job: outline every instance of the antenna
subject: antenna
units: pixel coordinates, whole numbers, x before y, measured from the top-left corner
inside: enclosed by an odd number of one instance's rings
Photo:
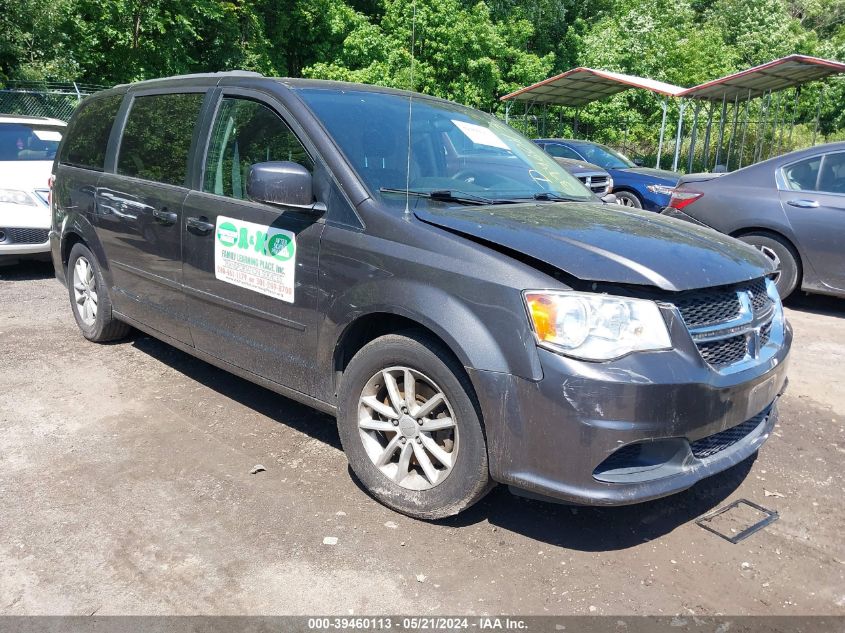
[[[409,190],[410,185],[411,149],[412,127],[412,107],[413,95],[412,93],[409,97],[408,126],[408,142],[406,172],[406,197],[405,214],[410,216],[410,204],[409,206],[410,194]],[[414,72],[415,50],[415,33],[416,11],[416,0],[413,0],[413,7],[411,41],[410,78],[410,89],[413,93],[414,88]]]

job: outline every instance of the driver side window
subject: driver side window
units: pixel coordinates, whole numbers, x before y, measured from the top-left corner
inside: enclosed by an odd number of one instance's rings
[[[578,160],[582,160],[578,154],[566,146],[555,144],[547,144],[545,147],[546,152],[554,157]]]
[[[288,161],[298,163],[313,172],[314,164],[304,147],[284,121],[270,108],[258,102],[241,98],[223,98],[213,128],[205,166],[203,191],[236,199],[247,199],[246,186],[250,166],[258,163],[274,161]]]

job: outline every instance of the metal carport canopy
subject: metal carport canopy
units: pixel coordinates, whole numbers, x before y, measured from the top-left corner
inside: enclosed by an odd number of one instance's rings
[[[809,56],[794,54],[684,90],[676,96],[693,99],[709,101],[720,101],[737,97],[748,99],[761,96],[769,92],[776,92],[836,74],[845,72],[845,63],[838,62]]]
[[[677,96],[685,91],[685,88],[659,81],[615,72],[579,67],[531,85],[501,97],[502,101],[510,100],[523,101],[539,104],[558,105],[574,107],[580,107],[594,101],[602,99],[631,88],[640,88],[667,96]]]

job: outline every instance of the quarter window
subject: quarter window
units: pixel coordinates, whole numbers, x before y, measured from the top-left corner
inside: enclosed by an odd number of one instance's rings
[[[314,164],[304,147],[284,121],[270,108],[258,102],[237,98],[223,98],[213,129],[205,167],[203,191],[238,199],[246,199],[246,185],[249,169],[253,164],[275,161],[288,161],[300,164],[312,172]]]
[[[186,181],[188,160],[194,127],[198,119],[204,95],[200,93],[168,94],[136,97],[133,102],[123,134],[117,168],[119,174],[175,185],[184,186]]]
[[[59,162],[63,164],[99,171],[103,171],[108,142],[114,120],[124,95],[111,95],[104,97],[96,97],[88,99],[81,104],[71,121],[67,130],[65,141],[61,148]]]

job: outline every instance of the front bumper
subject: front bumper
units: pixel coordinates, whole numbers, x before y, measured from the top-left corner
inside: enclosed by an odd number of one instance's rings
[[[635,354],[607,363],[585,363],[539,349],[544,376],[538,383],[503,373],[469,370],[484,415],[491,475],[494,480],[540,495],[588,505],[625,505],[677,493],[748,458],[766,441],[777,419],[777,399],[786,387],[787,360],[792,334],[787,324],[782,345],[762,363],[728,375],[719,374],[684,349]],[[732,433],[717,434],[736,427],[745,433],[719,450],[699,450],[694,447],[721,446],[719,441]],[[637,456],[625,464],[625,455]]]
[[[47,233],[50,227],[50,212],[46,206],[27,206],[12,204],[0,204],[0,257],[9,256],[13,258],[19,256],[49,253],[50,247]]]

